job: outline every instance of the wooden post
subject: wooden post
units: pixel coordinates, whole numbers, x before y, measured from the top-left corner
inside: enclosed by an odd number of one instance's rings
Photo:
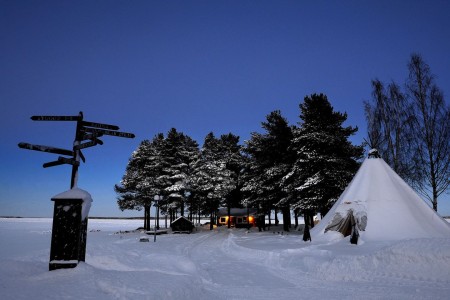
[[[49,269],[50,271],[63,268],[73,268],[77,266],[80,260],[80,240],[81,219],[82,199],[52,199],[54,202],[54,208],[50,256]]]
[[[91,195],[87,192],[77,188],[71,189],[55,196],[50,200],[54,201],[54,210],[50,256],[49,270],[54,270],[62,268],[73,268],[77,266],[80,260],[84,262],[86,250],[86,238],[84,229],[92,200]]]
[[[76,162],[73,166],[72,164],[72,169],[71,182],[70,187],[71,189],[77,186],[78,178],[78,168],[80,160],[80,149],[77,147],[79,146],[81,142],[83,137],[82,136],[83,134],[81,130],[82,128],[83,114],[80,110],[78,117],[76,128],[75,139],[73,143],[73,157],[74,161],[78,162],[78,165]]]

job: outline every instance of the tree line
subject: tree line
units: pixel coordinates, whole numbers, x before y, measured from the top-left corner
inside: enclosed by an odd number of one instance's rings
[[[324,215],[331,207],[345,188],[359,167],[359,161],[363,154],[363,145],[352,145],[349,139],[358,129],[354,127],[343,125],[347,118],[347,113],[336,112],[324,94],[314,94],[304,98],[304,102],[300,104],[300,122],[291,126],[278,110],[271,112],[262,123],[263,133],[253,132],[249,140],[240,145],[239,136],[229,133],[217,137],[211,132],[205,138],[202,146],[187,135],[172,128],[166,135],[159,133],[151,140],[144,140],[132,154],[121,182],[115,185],[115,190],[118,195],[118,205],[121,210],[130,209],[144,210],[144,228],[149,229],[150,208],[156,196],[162,196],[158,204],[159,209],[172,220],[178,215],[185,215],[192,220],[201,216],[211,216],[211,229],[216,219],[215,215],[219,207],[246,207],[257,208],[259,216],[270,215],[273,210],[282,212],[283,218],[284,230],[288,231],[291,223],[291,210],[297,216],[304,215],[306,224],[313,226],[312,217],[319,212]]]
[[[359,168],[364,146],[377,149],[385,161],[404,179],[432,203],[433,208],[437,211],[438,197],[449,189],[450,159],[450,107],[446,105],[442,91],[438,88],[429,67],[419,54],[412,54],[408,66],[409,75],[402,90],[401,86],[393,81],[387,85],[378,79],[372,81],[372,100],[364,102],[367,125],[367,139],[363,145],[353,145],[348,138],[357,132],[358,127],[344,126],[348,114],[336,112],[324,94],[314,94],[305,97],[303,102],[299,104],[299,122],[291,126],[278,110],[269,113],[261,124],[262,132],[252,132],[249,139],[240,145],[239,137],[231,133],[217,137],[211,132],[205,138],[201,147],[189,136],[172,128],[166,135],[159,133],[151,140],[144,140],[132,154],[121,182],[115,186],[120,209],[144,210],[144,226],[149,230],[150,218],[150,208],[156,195],[161,196],[158,207],[171,221],[178,215],[187,215],[192,220],[201,216],[211,216],[211,229],[216,219],[215,215],[219,207],[246,207],[257,208],[260,216],[269,215],[273,211],[282,212],[284,230],[289,230],[292,210],[297,224],[297,217],[303,215],[306,225],[314,227],[313,216],[318,213],[325,215],[338,198]]]

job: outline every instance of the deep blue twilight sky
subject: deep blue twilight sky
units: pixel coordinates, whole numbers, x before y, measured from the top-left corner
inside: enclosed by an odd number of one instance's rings
[[[269,112],[279,109],[292,125],[299,121],[299,105],[305,96],[314,93],[325,93],[336,110],[349,113],[346,125],[358,126],[360,130],[351,140],[359,145],[367,134],[362,101],[371,99],[371,79],[378,78],[386,83],[393,79],[402,85],[408,74],[406,65],[412,52],[420,53],[437,77],[436,81],[448,99],[450,92],[450,1],[237,1],[233,0],[199,1],[46,1],[0,0],[0,97],[2,105],[0,123],[2,130],[0,153],[0,215],[52,217],[53,207],[50,197],[69,189],[71,168],[67,165],[44,169],[41,164],[56,159],[58,155],[18,149],[17,143],[22,142],[71,148],[76,125],[70,122],[36,122],[29,119],[33,115],[77,115],[80,110],[84,112],[85,120],[119,125],[122,131],[133,132],[137,136],[134,140],[104,136],[104,145],[84,150],[87,162],[80,167],[79,186],[92,194],[94,202],[89,216],[141,216],[143,212],[121,212],[117,207],[113,186],[120,181],[131,153],[141,141],[174,127],[201,143],[210,130],[218,135],[231,132],[246,140],[252,131],[260,131],[260,124]],[[439,204],[439,213],[450,216],[450,197],[446,195]]]

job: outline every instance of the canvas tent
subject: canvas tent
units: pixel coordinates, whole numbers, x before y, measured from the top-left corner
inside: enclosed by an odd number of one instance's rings
[[[351,182],[334,205],[318,225],[311,230],[313,240],[329,233],[338,232],[345,236],[356,234],[364,241],[373,240],[393,240],[417,238],[450,237],[450,224],[442,218],[423,200],[418,196],[414,190],[387,165],[383,159],[376,155],[366,159]]]

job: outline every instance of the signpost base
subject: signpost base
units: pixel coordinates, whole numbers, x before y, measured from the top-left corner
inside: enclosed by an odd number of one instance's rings
[[[50,253],[49,271],[64,268],[73,268],[77,266],[79,262],[85,260],[87,231],[88,213],[92,200],[89,194],[81,189],[76,188],[60,194],[52,198],[54,202],[54,211],[52,231],[52,237]]]

